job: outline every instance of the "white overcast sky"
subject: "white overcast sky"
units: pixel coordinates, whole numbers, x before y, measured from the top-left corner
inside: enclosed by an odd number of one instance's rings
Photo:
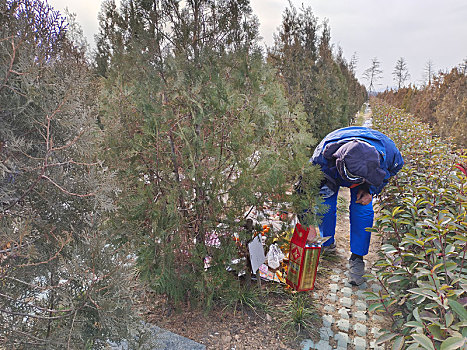
[[[383,74],[379,89],[395,86],[392,73],[397,60],[402,56],[406,60],[411,78],[411,82],[418,84],[422,81],[424,69],[428,60],[433,62],[435,70],[449,70],[467,58],[467,0],[291,0],[297,9],[303,4],[311,7],[319,22],[328,19],[331,30],[331,40],[334,45],[342,47],[347,61],[355,52],[358,58],[357,67],[357,77],[362,83],[367,84],[362,75],[363,71],[370,66],[372,58],[376,57],[381,63]],[[77,15],[77,20],[82,27],[89,43],[93,46],[93,37],[98,31],[97,15],[101,4],[101,0],[48,0],[48,3],[61,12],[67,7],[69,11]],[[288,5],[288,0],[251,0],[251,6],[260,23],[260,33],[265,44],[269,46],[273,44],[273,36],[281,22],[283,11]]]

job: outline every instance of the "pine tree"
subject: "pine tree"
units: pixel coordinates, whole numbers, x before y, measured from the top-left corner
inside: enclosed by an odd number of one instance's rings
[[[244,258],[242,251],[252,234],[243,229],[245,214],[253,207],[262,207],[264,203],[276,204],[288,200],[287,191],[306,162],[311,136],[306,132],[303,112],[299,109],[290,109],[273,71],[266,66],[257,43],[257,24],[247,1],[226,1],[215,4],[209,1],[180,2],[176,1],[157,2],[127,1],[119,10],[102,12],[101,16],[108,15],[102,23],[115,23],[111,28],[101,28],[100,39],[105,41],[110,55],[100,67],[105,76],[102,81],[101,114],[108,147],[107,159],[120,178],[119,211],[112,221],[122,240],[133,245],[138,254],[140,274],[154,289],[175,301],[188,299],[210,306],[215,298],[238,285],[237,277],[226,270],[227,265],[241,272],[249,262],[241,259],[238,267],[231,263],[236,258]],[[315,168],[315,180],[311,182],[315,188],[320,179]],[[244,247],[237,248],[235,237]],[[205,269],[206,258],[211,268]],[[220,242],[220,248],[210,241]]]

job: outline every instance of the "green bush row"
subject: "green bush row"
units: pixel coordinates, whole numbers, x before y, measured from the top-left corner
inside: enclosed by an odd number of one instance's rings
[[[373,127],[383,132],[394,140],[404,157],[405,165],[379,198],[379,215],[372,230],[385,237],[379,259],[375,264],[375,272],[371,278],[381,283],[382,291],[375,293],[367,292],[367,297],[371,302],[370,311],[380,312],[392,320],[392,326],[379,337],[377,343],[392,343],[392,349],[467,349],[467,323],[467,265],[466,261],[467,241],[467,210],[465,158],[455,152],[451,146],[432,135],[429,126],[418,121],[411,115],[376,101],[373,105]]]

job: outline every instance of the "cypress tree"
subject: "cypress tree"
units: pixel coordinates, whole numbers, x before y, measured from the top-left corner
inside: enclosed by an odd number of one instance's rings
[[[84,52],[69,39],[72,35],[71,28],[60,14],[42,1],[2,1],[0,5],[0,166],[0,284],[0,338],[7,348],[57,349],[65,346],[79,348],[103,345],[106,340],[125,336],[131,315],[128,299],[130,283],[119,284],[127,278],[121,262],[127,255],[115,251],[108,234],[101,227],[102,211],[113,209],[111,194],[112,188],[105,169],[97,156],[100,135],[94,119],[96,87]]]

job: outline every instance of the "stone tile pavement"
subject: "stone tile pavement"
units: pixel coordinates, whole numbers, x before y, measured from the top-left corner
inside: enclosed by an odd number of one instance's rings
[[[377,325],[382,320],[381,316],[371,315],[368,311],[368,304],[365,298],[364,291],[377,291],[381,288],[376,284],[369,285],[365,283],[358,287],[350,285],[348,281],[348,273],[338,268],[334,268],[334,274],[330,276],[328,288],[329,292],[326,297],[326,304],[324,308],[324,313],[322,317],[322,327],[319,331],[320,336],[320,340],[315,342],[311,339],[305,339],[301,345],[301,350],[306,350],[315,349],[319,350],[338,349],[342,350],[347,349],[362,350],[369,349],[381,350],[385,347],[375,345],[375,339],[379,336],[380,331]]]

